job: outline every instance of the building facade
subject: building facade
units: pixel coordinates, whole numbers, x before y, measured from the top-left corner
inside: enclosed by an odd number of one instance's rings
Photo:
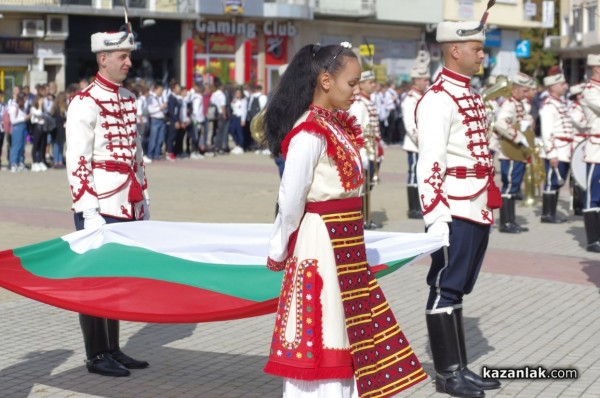
[[[479,20],[488,1],[478,0],[174,0],[128,0],[130,21],[136,34],[139,49],[133,53],[132,78],[167,83],[174,78],[189,87],[193,82],[216,78],[240,84],[251,81],[261,81],[267,92],[279,79],[279,67],[287,62],[299,48],[309,43],[332,44],[349,41],[361,51],[363,64],[374,67],[378,80],[406,81],[419,50],[429,50],[433,72],[441,66],[441,54],[435,40],[435,28],[441,20]],[[15,84],[33,86],[40,82],[55,81],[62,90],[66,85],[92,76],[96,69],[94,56],[89,50],[89,37],[93,32],[119,29],[123,24],[122,0],[0,0],[0,88],[8,89]],[[488,31],[486,75],[512,75],[519,70],[516,50],[520,27],[548,27],[554,0],[497,0],[488,20]],[[571,3],[584,3],[584,0],[570,0]]]
[[[0,88],[10,92],[13,85],[28,85],[32,87],[39,83],[55,81],[60,91],[69,84],[94,75],[97,69],[94,56],[90,50],[90,34],[100,31],[115,31],[124,25],[123,0],[0,0]],[[134,68],[131,76],[139,78],[166,79],[177,76],[179,71],[181,32],[182,21],[196,18],[196,0],[129,0],[129,19],[137,36],[139,51],[134,52]]]
[[[596,53],[600,53],[600,32],[598,28],[598,9],[600,1],[596,0],[562,0],[560,10],[560,37],[554,38],[550,41],[549,45],[558,50],[560,54],[565,75],[570,84],[574,84],[584,80],[586,71],[586,58],[588,54]]]
[[[553,0],[497,0],[490,12],[487,21],[487,27],[485,47],[486,59],[482,73],[484,77],[502,75],[513,77],[520,69],[518,60],[520,56],[527,57],[527,43],[521,42],[520,30],[524,28],[533,28],[548,29],[554,27],[554,13],[558,3]],[[446,0],[444,14],[444,20],[480,20],[486,9],[487,1],[477,0]]]

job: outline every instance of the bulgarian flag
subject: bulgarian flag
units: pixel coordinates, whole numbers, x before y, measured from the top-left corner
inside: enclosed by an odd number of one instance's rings
[[[94,231],[83,230],[55,239],[17,249],[0,252],[0,286],[19,294],[54,306],[81,313],[113,319],[157,323],[193,323],[236,319],[261,315],[275,312],[283,273],[268,271],[265,266],[272,224],[212,224],[144,221],[110,224]],[[379,276],[387,274],[442,247],[442,240],[424,233],[416,234],[366,231],[365,237],[368,259]]]

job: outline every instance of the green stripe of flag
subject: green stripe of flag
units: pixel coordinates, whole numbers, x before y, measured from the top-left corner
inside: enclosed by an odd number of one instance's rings
[[[268,271],[264,265],[242,265],[201,263],[166,255],[141,248],[113,243],[108,243],[82,254],[74,253],[67,242],[60,238],[13,250],[14,254],[19,257],[24,268],[35,275],[52,279],[59,279],[83,277],[133,277],[146,278],[188,285],[259,302],[271,299],[279,295],[283,273]]]

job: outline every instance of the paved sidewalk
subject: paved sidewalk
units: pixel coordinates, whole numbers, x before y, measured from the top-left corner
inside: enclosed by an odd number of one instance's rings
[[[517,207],[518,219],[531,230],[516,236],[493,231],[483,270],[473,293],[466,297],[464,315],[471,367],[477,372],[483,365],[495,368],[545,367],[578,369],[578,380],[504,380],[502,390],[486,392],[491,397],[600,397],[600,313],[600,255],[586,252],[582,218],[570,216],[570,222],[560,225],[539,224],[539,208]],[[109,378],[88,374],[83,365],[84,355],[77,315],[0,290],[0,397],[281,397],[282,380],[262,374],[274,321],[272,315],[230,322],[168,325],[123,322],[121,340],[127,353],[151,362],[150,369],[134,371],[130,378]],[[261,155],[222,156],[195,161],[161,162],[148,165],[152,219],[201,222],[272,222],[278,183],[277,170],[271,159]],[[69,192],[64,170],[39,173],[13,174],[3,169],[0,173],[0,251],[60,236],[73,231]],[[381,283],[405,333],[428,373],[432,375],[432,364],[427,342],[424,313],[427,290],[424,283],[428,260],[382,278]],[[379,186],[373,192],[373,216],[386,230],[423,232],[422,221],[406,219],[405,155],[397,146],[387,149]],[[441,397],[429,380],[398,396]],[[567,195],[563,192],[560,207],[567,210]]]

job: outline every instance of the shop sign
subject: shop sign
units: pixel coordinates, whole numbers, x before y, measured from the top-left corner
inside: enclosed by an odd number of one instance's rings
[[[266,53],[265,60],[267,65],[280,65],[286,63],[287,59],[287,38],[279,36],[265,36],[265,47]]]
[[[360,54],[362,56],[367,57],[371,57],[375,55],[375,46],[372,44],[361,44],[359,48]]]
[[[542,27],[545,28],[549,29],[554,27],[554,14],[555,16],[554,10],[555,4],[554,6],[554,1],[544,1],[543,3],[542,16]],[[587,11],[590,12],[592,11]]]
[[[0,53],[5,54],[34,54],[34,43],[33,39],[11,38],[0,38]]]
[[[235,53],[236,46],[235,41],[235,37],[219,35],[210,35],[208,42],[208,52],[212,54],[231,54]]]
[[[238,22],[234,20],[226,21],[204,21],[200,19],[196,21],[196,30],[202,34],[220,34],[228,36],[236,36],[240,35],[250,39],[256,38],[257,24],[252,22]],[[262,25],[262,29],[265,35],[272,36],[294,36],[298,34],[298,28],[290,21],[285,22],[275,21],[265,21]]]
[[[242,0],[224,0],[223,3],[224,10],[223,11],[224,14],[233,15],[242,15],[244,12],[244,1]]]
[[[64,47],[62,43],[55,43],[39,42],[34,45],[36,57],[61,57],[63,54],[63,47]]]
[[[487,47],[493,48],[497,48],[501,47],[502,41],[502,34],[501,30],[497,29],[493,30],[491,30],[486,32],[485,37],[485,41],[484,46]]]
[[[191,2],[198,4],[203,15],[240,15],[256,17],[264,17],[264,0],[195,0]],[[273,0],[268,1],[273,2]]]

